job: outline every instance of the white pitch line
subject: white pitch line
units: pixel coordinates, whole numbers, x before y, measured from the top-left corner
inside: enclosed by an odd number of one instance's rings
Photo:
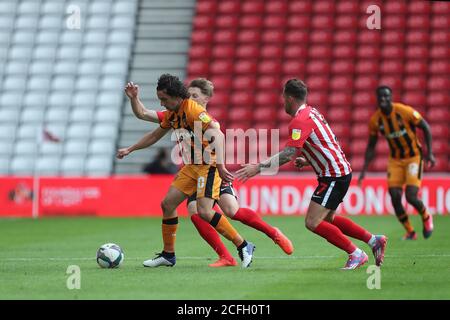
[[[36,257],[28,258],[22,258],[0,258],[0,261],[86,261],[95,260],[97,257],[93,257],[87,258],[88,257],[68,258],[61,257],[43,258]],[[262,259],[260,260],[269,259],[293,260],[312,259],[326,259],[339,258],[342,256],[332,255],[326,256],[293,256],[289,257],[283,256],[255,256],[256,259]],[[420,255],[408,256],[408,258],[421,258],[444,257],[450,257],[450,254],[430,254],[426,255]],[[185,256],[177,257],[178,259],[183,260],[214,260],[210,257],[193,257]],[[125,255],[125,260],[144,260],[150,257],[128,257]],[[393,255],[386,255],[385,258],[405,258],[405,256]]]

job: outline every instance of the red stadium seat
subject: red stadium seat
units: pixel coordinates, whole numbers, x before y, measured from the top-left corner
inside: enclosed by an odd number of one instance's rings
[[[378,80],[376,76],[372,75],[360,75],[355,79],[354,84],[354,88],[358,90],[369,90],[367,91],[375,92],[375,90],[378,85]]]
[[[392,75],[384,75],[380,78],[379,83],[381,85],[385,85],[390,87],[394,92],[395,95],[396,91],[401,90],[402,86],[403,79],[402,78],[400,75],[396,74]]]
[[[286,1],[282,0],[271,0],[273,1],[266,2],[266,7],[265,9],[267,14],[285,14],[287,11],[288,13],[288,5]]]
[[[433,45],[431,48],[430,54],[430,58],[435,59],[446,59],[450,54],[450,48],[446,45]]]
[[[450,82],[447,76],[443,75],[439,75],[437,76],[433,76],[429,78],[428,83],[428,90],[432,91],[433,90],[440,90],[444,91],[448,90],[449,86],[450,86]]]
[[[359,74],[374,74],[378,73],[379,65],[378,61],[373,59],[364,59],[366,60],[361,60],[357,62],[356,67],[356,72]]]
[[[211,99],[211,105],[218,106],[224,106],[228,107],[230,99],[230,97],[227,91],[222,91],[216,90],[216,91]],[[221,90],[224,90],[226,88],[221,88]]]
[[[353,77],[350,75],[337,75],[332,78],[330,82],[330,87],[332,90],[347,91],[352,90],[353,86]]]
[[[431,63],[429,67],[429,72],[434,75],[443,75],[447,74],[447,76],[450,72],[450,62],[447,60],[433,60],[435,61],[431,61]]]
[[[219,60],[214,60],[213,62],[209,63],[210,67],[210,71],[211,73],[216,75],[219,74],[227,74],[233,67],[233,60],[229,59],[221,59]]]
[[[352,97],[351,93],[339,91],[335,91],[330,93],[329,98],[329,104],[332,108],[328,110],[328,116],[335,120],[348,120],[351,116],[350,111],[346,108],[350,108],[352,101]],[[340,108],[333,108],[338,106]]]
[[[334,121],[331,125],[332,130],[334,134],[338,137],[339,140],[344,139],[348,139],[346,138],[350,137],[350,126],[346,123],[338,122],[334,123]]]
[[[413,76],[406,77],[404,80],[403,84],[403,88],[407,90],[424,90],[422,89],[426,88],[426,77],[424,76],[417,76],[411,75]]]
[[[243,29],[245,30],[241,30],[238,35],[238,41],[243,44],[253,43],[257,43],[260,41],[261,37],[261,33],[259,30],[253,29]]]
[[[430,169],[428,168],[425,169],[425,171],[438,172],[443,172],[448,171],[448,159],[447,155],[439,155],[441,156],[436,156],[436,163],[434,167]]]
[[[210,77],[210,81],[212,81],[215,88],[220,88],[224,90],[230,89],[232,86],[232,79],[231,75],[216,75],[218,76],[214,76]]]
[[[285,48],[284,55],[285,58],[301,59],[305,59],[307,56],[307,47],[304,45],[297,45],[293,44],[295,45],[290,45]]]
[[[338,15],[335,19],[335,27],[339,30],[345,29],[350,30],[356,30],[358,27],[358,20],[356,15],[349,15],[345,14],[347,15]]]
[[[264,27],[267,29],[284,29],[287,23],[285,15],[266,15],[264,19]]]
[[[216,120],[221,121],[223,120],[226,121],[228,117],[228,111],[226,107],[220,106],[210,106],[212,107],[208,107],[208,113],[213,116]]]
[[[330,13],[328,14],[334,13],[335,9],[335,5],[334,1],[326,0],[319,0],[313,2],[313,10],[316,14],[325,13]]]
[[[237,119],[241,115],[246,115],[241,119],[251,119],[253,114],[252,110],[252,106],[254,102],[254,97],[252,93],[247,91],[237,91],[231,95],[231,104],[235,107],[231,109],[231,113],[238,113],[235,115],[230,114],[229,117],[232,120]]]
[[[450,5],[448,2],[442,1],[435,1],[437,2],[433,2],[432,9],[433,14],[450,14]]]
[[[263,14],[264,12],[264,1],[261,1],[258,0],[254,1],[243,1],[242,3],[241,12],[243,13],[250,14]]]
[[[398,45],[399,44],[404,43],[405,38],[405,34],[403,31],[395,30],[385,30],[387,31],[383,31],[382,36],[383,43],[388,44]]]
[[[197,15],[194,17],[193,24],[193,28],[194,30],[205,29],[209,29],[213,27],[215,22],[214,16],[209,14],[206,14],[202,15]]]
[[[239,24],[241,28],[257,29],[262,28],[263,24],[263,17],[259,15],[256,15],[252,14],[250,15],[244,15],[240,17]],[[246,7],[247,2],[243,4],[243,8]]]
[[[211,55],[211,47],[208,45],[193,45],[190,47],[189,54],[189,58],[190,60],[203,59],[208,59]]]
[[[386,140],[383,138],[384,139],[379,139],[375,149],[377,155],[384,155],[384,156],[389,154],[390,152],[389,146]]]
[[[257,122],[271,121],[275,121],[277,116],[277,111],[280,107],[277,105],[269,105],[265,106],[257,106],[254,113],[254,120],[259,121]]]
[[[315,30],[317,31],[312,31],[310,35],[310,41],[314,43],[321,43],[328,44],[333,41],[333,32],[329,30]]]
[[[256,58],[259,56],[260,50],[259,46],[256,44],[243,44],[239,46],[238,47],[236,51],[236,57],[239,58]]]
[[[330,64],[328,61],[324,60],[313,60],[306,66],[308,74],[325,74],[330,72]]]
[[[402,74],[404,66],[403,61],[399,60],[386,60],[381,63],[381,72],[384,74]]]
[[[257,71],[257,67],[258,65],[256,61],[252,60],[237,60],[234,65],[234,72],[238,74],[255,74]],[[228,72],[232,70],[233,70],[232,66],[228,71]]]
[[[282,69],[282,63],[281,61],[277,59],[277,60],[272,59],[270,60],[260,60],[259,64],[258,65],[258,73],[261,74],[280,74]]]
[[[368,123],[369,120],[372,115],[375,111],[376,110],[375,107],[368,106],[364,108],[355,108],[352,113],[352,118],[354,122],[361,122]]]
[[[355,124],[351,126],[351,136],[354,138],[364,138],[368,139],[369,131],[367,122],[366,124]]]
[[[339,1],[337,4],[336,9],[337,13],[342,14],[354,15],[358,14],[359,8],[358,3],[354,1],[350,0],[345,0],[347,1]]]
[[[378,157],[377,160],[372,162],[372,166],[374,171],[385,172],[387,171],[387,166],[388,158],[386,157]],[[369,165],[369,169],[370,171],[370,167]]]
[[[380,56],[380,50],[378,46],[367,45],[363,45],[359,47],[357,51],[357,55],[359,59],[378,59]]]
[[[433,29],[436,30],[440,29],[447,30],[450,28],[450,18],[448,14],[439,14],[433,16],[431,23]]]
[[[332,50],[330,45],[327,45],[322,44],[318,45],[312,45],[309,49],[309,57],[313,59],[327,59],[332,57]]]
[[[403,14],[396,14],[392,15],[390,14],[383,17],[382,22],[383,28],[386,28],[391,30],[400,29],[404,29],[406,25],[406,20]]]
[[[286,75],[294,75],[294,77],[298,77],[303,75],[306,69],[305,63],[301,60],[297,59],[292,59],[288,60],[285,60],[282,67],[283,67],[283,74]]]
[[[191,40],[192,44],[196,44],[200,43],[207,44],[213,41],[213,32],[210,30],[195,30],[192,34]]]
[[[406,41],[411,44],[413,44],[426,45],[429,41],[430,40],[429,33],[428,31],[420,30],[411,30],[413,31],[409,31],[406,36]]]
[[[352,140],[350,148],[350,150],[353,158],[354,155],[362,155],[364,154],[367,147],[367,144],[368,140],[366,139],[360,138],[356,138]]]
[[[402,102],[408,105],[415,106],[425,106],[426,104],[426,97],[424,93],[424,91],[408,91],[403,94],[402,98]]]
[[[430,3],[425,1],[413,1],[409,3],[408,8],[408,13],[411,14],[429,14],[430,10],[431,10],[430,5]]]
[[[235,53],[235,46],[230,44],[219,44],[221,45],[216,45],[213,47],[212,54],[213,58],[218,59],[225,59],[234,57]]]
[[[203,59],[199,60],[193,60],[189,62],[188,66],[187,71],[189,75],[198,76],[207,76],[207,75],[209,71],[209,62]]]
[[[281,92],[275,91],[264,91],[260,92],[256,95],[255,100],[256,105],[261,106],[265,106],[278,107],[279,105],[279,101]]]
[[[300,44],[308,42],[309,39],[309,35],[308,31],[300,30],[292,30],[287,32],[286,39],[287,43],[293,43]]]
[[[450,35],[448,31],[444,30],[437,30],[433,32],[431,36],[431,42],[435,44],[441,44],[439,43],[446,44],[444,43],[448,44],[450,41]]]
[[[350,159],[348,158],[346,159],[350,160],[350,163],[353,171],[357,172],[362,170],[364,163],[364,157],[361,155],[354,155],[352,154]]]
[[[227,29],[223,30],[218,30],[214,35],[214,42],[219,43],[228,43],[232,44],[236,42],[237,40],[237,31],[235,30],[230,29]]]
[[[293,14],[288,17],[288,19],[287,24],[290,29],[309,29],[310,27],[311,22],[311,18],[309,15],[301,14]]]
[[[347,46],[356,42],[357,38],[357,34],[355,30],[339,30],[334,33],[334,41],[339,44],[347,44]]]
[[[315,15],[313,18],[311,22],[313,27],[312,30],[330,29],[334,28],[334,17],[332,14],[326,13],[327,14],[323,14]]]
[[[335,60],[332,65],[331,68],[332,73],[337,74],[349,73],[350,74],[354,72],[355,66],[354,61],[351,59],[343,59],[339,60]]]
[[[407,23],[407,27],[409,30],[418,29],[425,30],[423,29],[428,29],[430,26],[430,19],[428,15],[410,15],[412,16],[408,17]]]
[[[311,75],[311,76],[307,78],[306,82],[307,86],[310,90],[310,91],[321,90],[327,90],[329,86],[329,77],[326,75]]]
[[[435,139],[437,140],[433,140],[433,152],[437,155],[447,155],[447,154],[449,150],[449,144],[447,139]]]
[[[262,37],[262,41],[266,43],[284,43],[285,33],[283,30],[274,29],[270,29],[272,30],[267,30],[263,32]]]
[[[395,44],[390,44],[388,45],[384,45],[381,52],[381,55],[383,59],[389,59],[394,58],[403,59],[405,53],[403,52],[405,51],[403,45]]]
[[[238,89],[242,90],[246,88],[254,88],[256,85],[256,76],[254,75],[237,75],[239,76],[235,76],[233,82],[233,86],[232,84],[233,89]]]
[[[217,9],[217,2],[213,1],[197,1],[196,11],[197,15],[206,14],[214,14]]]
[[[237,27],[238,25],[239,19],[237,15],[220,15],[216,17],[216,27],[223,29],[229,29],[227,28],[233,29]]]
[[[367,108],[371,108],[371,107],[376,105],[376,97],[374,92],[360,91],[362,92],[357,92],[353,94],[353,104],[360,107]]]
[[[278,75],[263,75],[258,77],[257,82],[257,88],[260,89],[268,90],[273,89],[280,89],[281,90],[283,84],[282,84]]]
[[[279,109],[277,112],[277,120],[283,124],[289,123],[292,118],[285,112],[284,108],[279,108]],[[286,131],[286,135],[288,134],[287,130],[282,130],[281,129],[280,135],[283,135],[283,131],[284,133]]]
[[[316,91],[308,93],[307,101],[308,105],[310,105],[319,109],[319,110],[323,107],[329,106],[328,105],[328,95],[327,91]]]
[[[240,2],[238,1],[228,0],[230,1],[225,0],[220,2],[218,8],[218,12],[223,15],[224,14],[238,14],[240,11]]]
[[[409,74],[426,74],[428,70],[428,66],[426,62],[426,60],[413,60],[407,62],[405,68],[405,72]]]
[[[427,46],[421,45],[411,45],[407,47],[406,53],[406,57],[409,59],[426,59],[428,56],[429,49]]]
[[[289,12],[293,14],[309,14],[312,10],[312,5],[310,1],[298,0],[291,0],[293,1],[289,1]]]
[[[448,124],[443,124],[433,123],[435,124],[431,125],[431,129],[432,135],[434,139],[448,139],[449,135],[448,137],[449,131]]]
[[[263,58],[267,58],[282,57],[283,55],[283,47],[278,44],[267,44],[260,48],[260,56]]]
[[[427,97],[427,105],[431,107],[437,107],[442,106],[440,107],[448,106],[450,102],[450,97],[449,99],[448,90],[447,92],[443,91],[445,92],[430,92]]]
[[[382,34],[380,30],[363,30],[358,33],[358,41],[360,44],[364,43],[374,45],[376,45],[380,43]]]
[[[383,10],[386,12],[388,12],[402,14],[406,13],[407,9],[405,2],[401,1],[386,1],[388,2],[384,3],[382,10]]]
[[[356,55],[356,50],[354,46],[350,46],[347,44],[338,44],[333,47],[333,57],[336,59],[352,59],[357,56]]]

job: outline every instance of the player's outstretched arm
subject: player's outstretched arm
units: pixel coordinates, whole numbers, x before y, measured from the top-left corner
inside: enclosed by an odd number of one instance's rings
[[[428,167],[432,168],[435,164],[436,160],[432,150],[432,136],[430,127],[428,123],[423,119],[419,122],[418,126],[424,133],[425,141],[427,148],[427,153],[424,157],[425,162]]]
[[[365,155],[365,159],[364,164],[362,170],[358,179],[358,184],[360,187],[365,176],[365,173],[370,163],[375,157],[375,149],[378,138],[376,135],[370,135],[369,138],[368,145],[366,149]]]
[[[130,103],[134,114],[139,119],[156,123],[159,123],[159,121],[156,110],[147,110],[139,98],[139,86],[134,84],[133,82],[128,82],[125,88],[125,93],[130,100]]]
[[[159,127],[154,130],[153,131],[146,134],[135,144],[129,147],[125,148],[119,149],[116,155],[117,159],[121,159],[123,158],[132,152],[141,149],[146,148],[154,144],[162,138],[169,130],[170,129],[164,129],[160,127]]]
[[[286,146],[284,150],[268,159],[265,161],[258,164],[245,164],[242,169],[240,169],[236,172],[238,179],[244,182],[261,172],[261,170],[267,169],[271,169],[273,170],[291,161],[296,153],[296,147]]]

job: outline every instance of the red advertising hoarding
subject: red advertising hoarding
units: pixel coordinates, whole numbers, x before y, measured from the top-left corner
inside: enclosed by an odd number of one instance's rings
[[[170,186],[174,176],[166,175],[154,175],[150,176],[119,176],[107,178],[49,178],[41,177],[38,182],[31,177],[0,177],[0,217],[32,217],[33,213],[40,216],[71,215],[82,215],[115,217],[130,216],[161,216],[160,203]],[[235,183],[240,204],[245,207],[250,207],[262,215],[301,215],[305,214],[312,194],[317,184],[314,176],[280,175],[272,177],[259,176],[243,184]],[[391,214],[393,211],[387,189],[386,178],[367,178],[361,188],[357,186],[355,177],[344,201],[339,208],[338,212],[351,215],[376,215]],[[431,213],[444,214],[450,213],[450,176],[442,177],[425,177],[420,193],[421,197]],[[187,214],[185,204],[181,204],[178,211],[181,217]],[[39,198],[34,198],[33,187],[39,190]],[[408,212],[414,213],[412,206],[406,205]],[[33,200],[36,204],[33,210]]]

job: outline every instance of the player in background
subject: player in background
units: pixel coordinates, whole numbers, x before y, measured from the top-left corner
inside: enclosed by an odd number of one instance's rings
[[[293,248],[291,241],[277,228],[270,225],[266,222],[255,212],[248,208],[240,208],[237,199],[236,194],[231,183],[223,182],[220,188],[220,195],[218,204],[224,214],[234,220],[237,220],[264,233],[280,246],[283,251],[288,254],[292,254]],[[197,212],[197,207],[196,194],[194,193],[188,197],[188,210],[191,220],[201,236],[216,252],[220,258],[209,266],[213,267],[234,266],[236,262],[223,243],[214,228],[202,219]],[[133,111],[137,118],[151,122],[160,123],[162,120],[166,111],[158,111],[146,109],[139,99],[139,87],[131,82],[126,85],[125,91],[130,100]],[[193,80],[189,85],[188,90],[190,98],[206,108],[209,101],[213,95],[214,88],[212,83],[208,79],[199,78]]]
[[[314,108],[306,104],[307,87],[301,80],[291,79],[284,86],[283,95],[286,112],[293,118],[289,124],[289,139],[284,150],[265,161],[258,164],[247,164],[237,171],[237,177],[244,182],[259,173],[266,168],[273,168],[281,166],[292,160],[299,149],[302,154],[311,165],[318,176],[318,185],[312,196],[305,220],[306,228],[324,238],[332,244],[348,253],[349,257],[343,269],[354,269],[359,267],[369,260],[366,253],[355,245],[346,235],[365,242],[371,247],[375,258],[376,265],[380,266],[383,262],[387,238],[383,235],[374,235],[352,221],[345,217],[335,215],[335,211],[347,192],[352,178],[352,171],[350,165],[340,147],[330,127],[322,115]],[[296,166],[302,166],[298,160]]]
[[[154,258],[144,261],[143,265],[147,267],[174,266],[176,262],[175,251],[175,243],[178,220],[176,209],[187,197],[195,192],[197,193],[197,207],[200,217],[211,224],[216,230],[236,246],[244,268],[249,267],[253,257],[254,245],[241,237],[224,216],[213,212],[214,201],[219,199],[220,186],[223,178],[226,182],[231,182],[234,177],[225,167],[223,150],[224,136],[220,129],[219,123],[212,118],[203,107],[191,99],[186,87],[177,77],[169,74],[164,74],[158,79],[157,90],[157,95],[161,105],[167,109],[159,127],[143,136],[137,143],[127,148],[118,149],[117,158],[121,159],[134,151],[149,147],[162,138],[170,129],[174,129],[178,142],[182,147],[182,157],[185,165],[178,173],[161,204],[163,212],[162,233],[164,246],[163,251]]]
[[[433,222],[432,215],[428,213],[424,204],[418,197],[418,192],[421,185],[423,170],[422,148],[415,132],[419,127],[424,133],[427,149],[425,161],[429,167],[433,167],[435,163],[435,158],[432,151],[432,138],[429,125],[416,110],[407,105],[392,102],[392,89],[386,86],[381,86],[376,89],[378,109],[372,116],[369,123],[369,140],[365,155],[365,162],[358,181],[360,186],[369,164],[375,158],[375,148],[379,133],[386,138],[390,149],[390,154],[388,160],[388,186],[393,208],[398,219],[406,230],[404,240],[416,240],[417,236],[401,202],[403,191],[403,186],[406,185],[405,193],[407,202],[413,206],[422,217],[423,227],[423,235],[425,239],[429,238],[433,231]]]

